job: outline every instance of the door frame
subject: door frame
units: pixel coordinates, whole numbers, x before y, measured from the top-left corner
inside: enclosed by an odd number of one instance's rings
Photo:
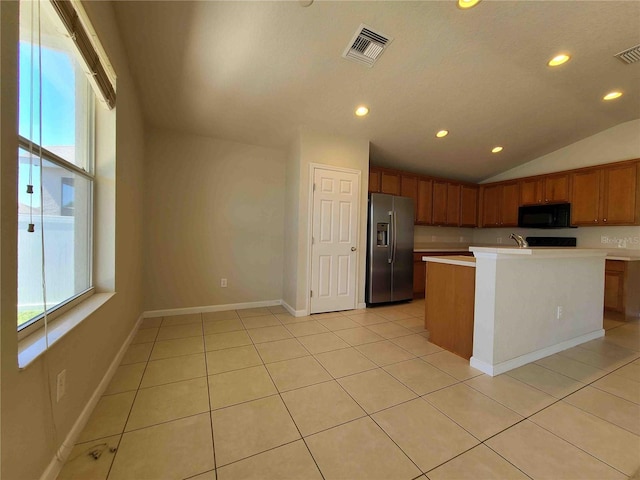
[[[313,187],[316,169],[356,174],[359,191],[359,195],[355,210],[355,220],[357,225],[356,234],[356,274],[354,280],[355,283],[354,288],[355,296],[353,309],[358,308],[359,289],[360,253],[360,205],[362,193],[362,171],[360,170],[318,163],[309,163],[308,197],[307,222],[307,262],[306,291],[305,295],[306,301],[305,315],[310,315],[311,305],[311,298],[310,294],[311,290],[312,273],[311,269],[312,263],[312,245],[313,223],[313,200],[314,192]]]

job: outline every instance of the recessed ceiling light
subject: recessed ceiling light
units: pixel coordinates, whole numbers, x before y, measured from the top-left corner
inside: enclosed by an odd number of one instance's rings
[[[355,110],[355,114],[360,117],[365,116],[369,113],[369,111],[368,107],[364,106],[360,106]]]
[[[441,130],[436,133],[436,137],[441,138],[442,138],[448,135],[449,131],[447,130]]]
[[[603,100],[611,100],[616,99],[622,96],[622,92],[618,91],[613,91],[611,92],[610,92],[603,97]]]
[[[469,9],[477,5],[481,0],[458,0],[457,4],[458,8],[463,9]]]
[[[497,146],[495,147],[490,151],[493,153],[498,153],[502,151],[503,149],[503,147],[501,146]]]
[[[567,62],[571,58],[569,55],[565,54],[559,54],[554,57],[548,62],[548,66],[552,66],[552,67],[561,65]]]

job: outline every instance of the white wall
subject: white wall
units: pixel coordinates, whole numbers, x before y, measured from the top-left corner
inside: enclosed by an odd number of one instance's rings
[[[483,183],[506,180],[620,161],[640,158],[640,119],[618,125],[527,163],[481,182]],[[573,229],[546,230],[534,229],[503,229],[487,228],[474,230],[473,243],[489,243],[494,244],[500,241],[506,244],[513,243],[508,238],[511,231],[526,236],[575,236],[579,247],[640,249],[640,226],[618,227],[608,227],[581,227]]]
[[[286,152],[274,149],[161,130],[149,130],[147,137],[145,161],[147,176],[145,192],[145,310],[152,310],[219,305],[282,299]],[[220,287],[220,278],[228,278],[228,288]]]
[[[289,175],[287,188],[293,201],[293,194],[297,190],[297,211],[296,254],[295,277],[290,276],[294,270],[294,265],[289,265],[286,274],[285,285],[289,285],[286,301],[295,311],[304,311],[308,309],[309,285],[307,281],[309,270],[309,249],[310,241],[308,229],[309,215],[309,184],[310,164],[315,163],[353,169],[362,172],[360,190],[360,209],[357,286],[357,303],[363,303],[365,290],[367,212],[369,155],[369,140],[358,139],[302,130],[299,135],[299,147],[292,147],[289,172],[293,175],[298,174],[298,180]],[[290,293],[295,283],[295,300]],[[293,165],[297,161],[300,166]],[[293,234],[289,240],[293,241]]]
[[[624,123],[603,131],[519,166],[487,179],[480,183],[487,183],[562,171],[607,163],[640,158],[640,119]]]
[[[0,2],[0,71],[1,75],[0,114],[0,203],[2,236],[0,242],[0,314],[2,321],[0,332],[1,372],[0,388],[2,432],[0,477],[7,479],[38,479],[75,422],[134,326],[142,310],[142,241],[143,129],[142,119],[135,89],[129,73],[125,53],[121,45],[112,5],[107,2],[90,2],[83,4],[118,75],[116,110],[102,113],[112,128],[117,116],[117,126],[111,132],[116,140],[107,158],[102,155],[110,149],[99,147],[97,163],[104,171],[99,174],[96,196],[96,285],[101,289],[115,290],[117,294],[52,347],[47,354],[21,371],[17,367],[16,302],[17,224],[16,185],[17,119],[16,110],[17,88],[18,2]],[[55,377],[63,369],[67,370],[66,394],[59,403],[51,402],[48,392],[55,391]]]

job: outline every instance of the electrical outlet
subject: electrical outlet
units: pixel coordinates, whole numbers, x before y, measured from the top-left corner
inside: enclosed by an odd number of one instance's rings
[[[502,244],[502,237],[498,237],[497,240],[497,244]]]
[[[221,287],[226,288],[227,286],[227,279],[225,278],[221,278],[220,285]]]
[[[59,402],[61,398],[65,395],[66,389],[66,369],[64,369],[57,375],[56,390],[56,394],[57,400],[55,401]]]
[[[557,308],[556,315],[558,320],[559,320],[563,317],[564,313],[564,311],[563,306],[557,306]]]

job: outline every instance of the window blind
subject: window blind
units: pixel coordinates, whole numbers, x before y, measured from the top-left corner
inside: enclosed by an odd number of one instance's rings
[[[115,107],[116,99],[116,93],[113,85],[102,62],[99,54],[95,50],[88,34],[85,30],[78,15],[71,1],[67,0],[51,0],[52,5],[60,17],[69,34],[74,41],[84,61],[89,69],[95,83],[108,107],[111,109]]]

